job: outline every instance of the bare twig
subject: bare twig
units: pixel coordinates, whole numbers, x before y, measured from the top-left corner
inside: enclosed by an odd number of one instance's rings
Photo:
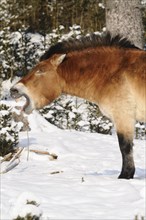
[[[54,171],[50,173],[51,175],[56,174],[63,173],[63,171]]]
[[[27,128],[27,133],[28,146],[27,159],[28,162],[29,158],[29,150],[30,152],[29,147],[29,133],[28,132],[29,132]]]
[[[59,157],[57,155],[53,153],[53,154],[50,153],[46,151],[34,150],[30,149],[32,150],[28,150],[31,152],[38,153],[36,154],[48,155],[52,157],[53,159],[57,159]]]

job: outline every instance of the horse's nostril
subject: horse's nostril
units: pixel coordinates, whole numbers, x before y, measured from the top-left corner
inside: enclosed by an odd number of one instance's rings
[[[10,91],[11,97],[15,99],[16,98],[20,97],[20,94],[17,88],[13,87],[10,89]]]
[[[10,90],[11,94],[17,94],[18,93],[18,89],[12,87]]]

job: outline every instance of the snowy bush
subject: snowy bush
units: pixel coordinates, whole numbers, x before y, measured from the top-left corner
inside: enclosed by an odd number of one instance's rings
[[[3,156],[11,152],[14,152],[14,147],[17,146],[19,140],[18,136],[19,126],[13,121],[12,117],[12,113],[10,109],[11,108],[3,104],[1,105],[0,106],[0,156]]]
[[[34,34],[28,33],[22,30],[18,30],[20,31],[12,32],[0,32],[0,42],[2,46],[1,55],[2,60],[1,61],[2,65],[1,66],[1,78],[4,79],[8,79],[13,77],[17,75],[18,76],[22,76],[27,74],[30,69],[34,66],[39,59],[40,54],[39,56],[40,51],[44,49],[43,42],[44,41],[43,36],[42,36],[38,34]]]
[[[144,220],[145,219],[144,216],[141,216],[140,219],[138,215],[136,215],[134,219],[135,220]]]
[[[101,114],[97,105],[88,102],[82,99],[81,99],[67,95],[63,95],[63,96],[50,105],[46,107],[42,110],[40,112],[50,123],[54,124],[58,127],[62,129],[74,129],[79,131],[83,131],[96,132],[106,134],[111,134],[112,122],[111,124],[110,120],[103,116]]]
[[[18,217],[12,220],[40,220],[40,216],[32,215],[33,214],[28,214],[24,217],[22,217],[18,215]]]
[[[135,126],[135,138],[140,139],[146,139],[146,124],[138,122],[137,122]]]
[[[36,196],[30,192],[25,192],[21,193],[15,202],[12,207],[11,214],[13,220],[40,220],[42,215],[42,212],[39,206],[40,206],[40,202]]]
[[[61,25],[59,27],[53,30],[49,33],[45,35],[43,35],[39,33],[31,33],[26,30],[28,29],[19,29],[18,31],[12,32],[7,27],[5,30],[1,31],[0,32],[1,57],[0,60],[1,66],[0,64],[1,71],[0,76],[3,80],[7,79],[12,78],[15,76],[21,76],[26,75],[31,68],[38,62],[41,55],[48,49],[50,45],[54,44],[59,41],[63,40],[69,37],[76,37],[80,36],[83,31],[81,31],[81,27],[78,25],[73,25],[70,29],[69,33],[68,34],[64,34],[64,27],[65,26]]]

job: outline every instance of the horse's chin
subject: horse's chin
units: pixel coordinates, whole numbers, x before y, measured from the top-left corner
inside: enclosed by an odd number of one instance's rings
[[[35,108],[32,108],[29,104],[27,107],[23,106],[22,108],[22,112],[26,113],[27,114],[31,114],[34,109]]]
[[[27,114],[31,114],[33,110],[40,110],[41,109],[48,104],[48,102],[46,103],[42,102],[44,103],[39,102],[41,103],[37,102],[33,102],[35,101],[31,99],[27,94],[24,94],[21,96],[25,97],[25,102],[21,109],[21,111],[22,111]]]
[[[32,102],[28,95],[24,94],[21,96],[24,96],[26,100],[24,105],[23,105],[21,110],[27,114],[31,114],[34,109],[34,106],[33,108]]]

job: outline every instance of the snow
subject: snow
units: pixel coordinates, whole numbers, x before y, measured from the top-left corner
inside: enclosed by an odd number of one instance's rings
[[[27,135],[27,132],[20,132],[20,141],[19,146],[24,148],[20,157],[20,163],[14,168],[5,174],[1,174],[1,220],[10,220],[15,218],[19,215],[23,217],[29,213],[32,213],[32,215],[41,216],[40,219],[45,220],[61,219],[65,220],[76,219],[95,219],[100,220],[104,219],[117,220],[134,220],[135,215],[141,216],[145,216],[145,183],[146,178],[145,161],[145,140],[135,140],[134,154],[136,166],[136,171],[135,178],[129,180],[121,179],[117,179],[121,168],[121,156],[118,145],[116,135],[106,135],[91,133],[66,130],[62,130],[48,123],[39,113],[34,111],[28,118],[30,123],[31,130]],[[33,152],[29,152],[29,158],[27,161],[28,153],[28,149],[47,151],[50,153],[54,153],[58,156],[57,160],[50,160],[49,155],[41,155]],[[8,161],[3,163],[7,165]],[[32,201],[36,203],[32,205]]]
[[[11,36],[10,34],[10,44],[15,44],[19,42],[20,39],[21,41],[22,35],[20,32],[16,31],[15,32],[12,32]]]
[[[21,79],[17,77],[15,77],[15,79],[13,81],[10,79],[3,81],[2,80],[1,89],[1,99],[4,99],[2,98],[7,99],[9,96],[10,98],[10,88],[19,80]]]

